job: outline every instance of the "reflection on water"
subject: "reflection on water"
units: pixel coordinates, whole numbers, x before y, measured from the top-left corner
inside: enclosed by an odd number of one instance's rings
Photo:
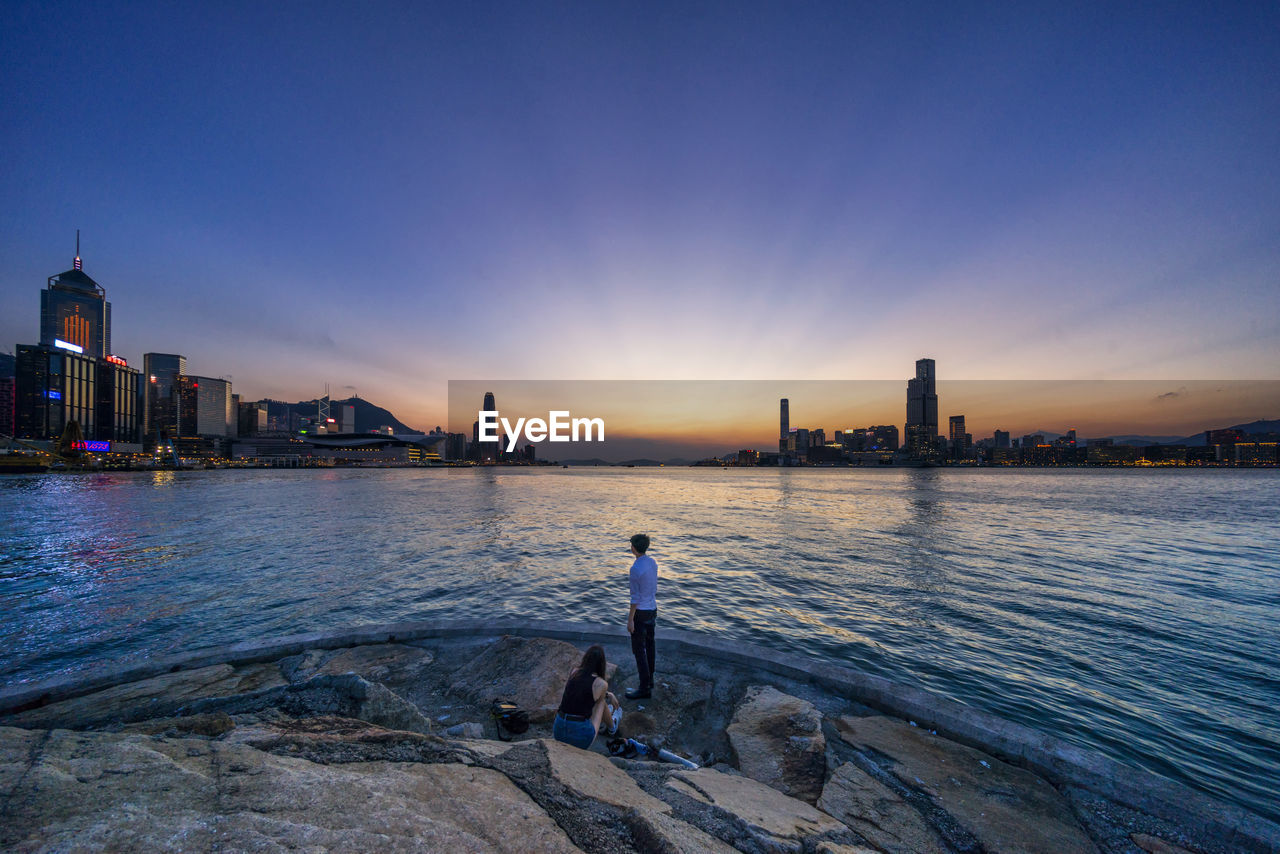
[[[919,685],[1229,798],[1272,817],[1280,765],[1280,640],[1275,629],[1280,586],[1280,537],[1272,520],[1280,478],[1266,471],[1108,472],[1104,471],[489,469],[196,472],[0,477],[0,671],[10,683],[233,641],[355,624],[440,617],[526,617],[623,624],[626,613],[627,536],[646,530],[659,563],[662,624],[765,645]]]

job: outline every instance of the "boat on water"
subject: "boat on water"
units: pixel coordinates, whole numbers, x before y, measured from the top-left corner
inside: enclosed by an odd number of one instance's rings
[[[34,454],[19,453],[0,451],[0,473],[43,473],[48,471],[49,466],[47,460]]]

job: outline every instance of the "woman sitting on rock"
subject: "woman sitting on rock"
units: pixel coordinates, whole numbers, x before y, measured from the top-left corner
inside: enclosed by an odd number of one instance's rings
[[[593,742],[607,713],[610,733],[616,732],[622,712],[616,697],[608,691],[608,683],[605,678],[606,660],[603,648],[597,644],[590,647],[585,653],[579,665],[569,676],[553,726],[554,739],[587,750]]]

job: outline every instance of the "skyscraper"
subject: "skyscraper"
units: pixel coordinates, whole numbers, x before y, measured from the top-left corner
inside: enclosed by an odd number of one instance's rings
[[[223,439],[234,436],[236,422],[232,407],[232,383],[222,379],[184,375],[178,378],[176,385],[178,392],[178,427],[176,435],[182,437],[219,438]]]
[[[63,348],[94,359],[103,357],[111,353],[111,305],[105,299],[105,290],[83,271],[79,250],[79,236],[77,232],[77,251],[72,269],[48,278],[48,287],[41,294],[41,333],[40,344],[49,347],[57,346],[58,342],[72,346]]]
[[[501,452],[502,444],[501,430],[497,431],[499,439],[495,442],[479,442],[478,420],[474,429],[474,437],[478,451],[478,457],[481,462],[492,462],[496,460]],[[482,412],[497,412],[495,395],[491,392],[485,392],[483,400]]]
[[[57,439],[73,421],[78,425],[83,440],[137,445],[139,427],[137,410],[139,373],[123,359],[110,354],[110,304],[105,301],[105,290],[83,271],[77,233],[77,252],[72,269],[49,278],[47,288],[41,292],[41,342],[37,345],[19,345],[16,351],[14,393],[14,433],[24,438]]]
[[[16,360],[13,354],[0,353],[0,435],[10,436],[14,435],[15,391]]]
[[[0,435],[7,436],[14,436],[15,392],[15,379],[10,376],[0,376]]]
[[[186,373],[186,357],[176,354],[148,353],[143,356],[143,381],[145,389],[143,396],[143,416],[145,442],[151,448],[162,438],[168,439],[177,436],[178,416],[178,402],[176,387],[178,377]]]
[[[970,446],[970,438],[966,431],[965,415],[958,415],[949,417],[949,447],[952,457],[957,459],[962,458],[967,454]]]
[[[124,359],[111,355],[97,361],[96,418],[96,431],[92,439],[141,446],[141,421],[138,410],[140,394],[141,374],[135,369],[128,366]]]
[[[907,383],[906,445],[912,456],[919,458],[931,457],[935,453],[938,434],[938,400],[936,390],[935,362],[931,359],[921,359],[916,362],[916,376]]]
[[[783,397],[780,401],[780,440],[786,440],[789,433],[789,399]]]
[[[59,438],[70,421],[78,422],[83,438],[96,438],[97,388],[98,373],[96,360],[61,347],[38,345],[17,345],[16,352],[15,410],[15,435],[22,438],[45,440]]]

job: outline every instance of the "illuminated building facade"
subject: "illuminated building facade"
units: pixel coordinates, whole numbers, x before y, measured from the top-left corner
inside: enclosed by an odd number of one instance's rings
[[[41,292],[41,339],[39,345],[19,345],[15,357],[13,430],[18,437],[45,440],[59,439],[69,423],[77,422],[84,440],[136,445],[140,437],[139,403],[140,373],[111,352],[111,312],[103,288],[83,271],[78,249],[73,269],[49,278],[47,288]]]
[[[137,408],[142,375],[116,356],[96,360],[63,348],[38,345],[19,345],[17,349],[17,375],[15,379],[14,436],[42,440],[59,438],[69,422],[76,421],[85,440],[137,445],[140,441],[141,425]]]
[[[48,278],[48,288],[41,292],[41,319],[40,344],[52,348],[60,341],[79,347],[83,355],[95,360],[111,353],[111,305],[105,299],[105,290],[83,271],[78,247],[72,269]]]
[[[184,438],[225,438],[234,437],[236,432],[236,414],[233,413],[231,383],[221,379],[183,375],[177,379],[178,415],[177,436]]]
[[[899,428],[895,425],[878,425],[864,428],[857,428],[843,431],[837,435],[846,450],[852,452],[874,452],[895,451],[899,448]]]
[[[1280,445],[1274,442],[1237,442],[1234,447],[1235,456],[1234,461],[1237,465],[1252,466],[1274,466],[1280,463]]]
[[[143,418],[145,441],[148,447],[153,447],[162,439],[172,438],[177,435],[178,413],[178,403],[176,391],[178,377],[186,373],[186,361],[184,356],[176,354],[146,353],[143,358],[143,382],[145,386],[143,397]]]
[[[16,349],[15,405],[15,435],[20,438],[46,440],[60,438],[68,422],[79,422],[84,438],[96,438],[98,361],[67,349],[37,345],[18,345]]]
[[[112,356],[97,361],[96,418],[96,430],[93,438],[104,441],[141,446],[141,419],[138,411],[142,373],[128,366],[124,359]]]

